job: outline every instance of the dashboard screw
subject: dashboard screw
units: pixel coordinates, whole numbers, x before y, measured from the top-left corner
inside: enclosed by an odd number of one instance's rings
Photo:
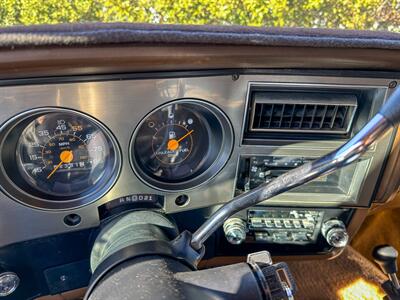
[[[397,86],[397,82],[395,81],[391,81],[393,82],[390,82],[388,87],[392,89],[396,87]]]
[[[239,78],[240,77],[239,74],[233,74],[232,76],[232,80],[235,81],[237,81]]]

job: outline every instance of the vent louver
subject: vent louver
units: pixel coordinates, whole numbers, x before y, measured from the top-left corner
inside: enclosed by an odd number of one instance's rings
[[[316,132],[326,134],[347,134],[351,128],[351,124],[355,114],[357,106],[357,99],[356,95],[338,94],[306,93],[256,92],[253,95],[252,110],[250,124],[250,131],[255,132],[284,132],[288,133],[305,132]]]

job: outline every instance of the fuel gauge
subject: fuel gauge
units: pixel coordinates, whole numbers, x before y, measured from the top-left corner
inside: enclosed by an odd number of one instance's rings
[[[231,152],[233,139],[233,133],[229,122],[225,115],[216,107],[206,102],[189,99],[175,101],[161,107],[152,112],[140,123],[133,136],[131,150],[131,156],[133,168],[140,178],[148,184],[157,188],[165,190],[180,190],[190,188],[200,184],[212,177],[224,166]]]
[[[189,157],[192,150],[193,144],[193,140],[192,133],[195,131],[192,129],[190,130],[185,126],[178,124],[171,124],[170,126],[166,125],[161,128],[157,131],[153,137],[153,141],[152,145],[154,155],[158,160],[164,164],[177,164],[182,163],[185,159]],[[165,139],[166,135],[169,138]]]

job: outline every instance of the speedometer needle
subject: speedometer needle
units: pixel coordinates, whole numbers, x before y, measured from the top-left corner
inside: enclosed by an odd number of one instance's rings
[[[73,152],[69,150],[65,150],[60,153],[60,162],[52,171],[47,177],[47,179],[50,179],[53,174],[58,170],[63,163],[70,163],[73,159]]]
[[[179,143],[195,131],[193,130],[190,131],[185,134],[185,135],[178,139],[179,140],[173,139],[169,140],[167,145],[167,149],[171,151],[176,151],[179,147]]]

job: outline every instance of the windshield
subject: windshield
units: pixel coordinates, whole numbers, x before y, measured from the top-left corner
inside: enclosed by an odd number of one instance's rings
[[[223,25],[242,25],[272,27],[294,27],[381,30],[400,32],[400,0],[246,0],[105,0],[1,0],[0,9],[0,26],[67,23],[88,22],[125,22],[167,24],[200,24]]]

